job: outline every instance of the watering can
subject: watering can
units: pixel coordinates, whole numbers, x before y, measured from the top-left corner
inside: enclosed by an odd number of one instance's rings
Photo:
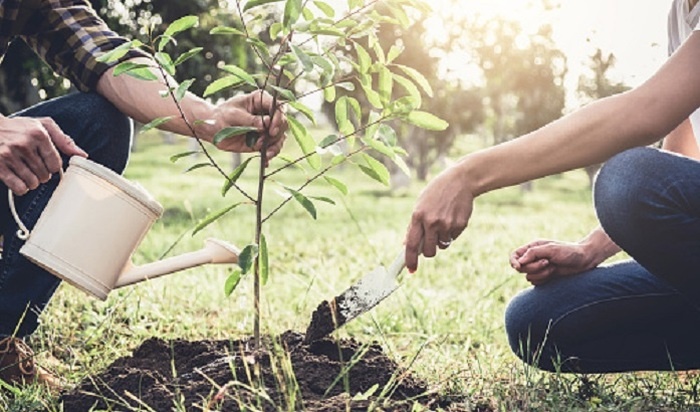
[[[12,191],[8,190],[10,209],[19,227],[17,236],[26,240],[19,252],[29,260],[70,284],[99,299],[105,300],[110,290],[208,263],[237,263],[239,251],[235,246],[217,239],[207,239],[202,249],[140,266],[133,265],[131,259],[134,252],[154,222],[162,215],[163,207],[143,188],[105,167],[85,158],[73,156],[66,171],[61,173],[61,180],[33,229],[28,230],[17,214]]]

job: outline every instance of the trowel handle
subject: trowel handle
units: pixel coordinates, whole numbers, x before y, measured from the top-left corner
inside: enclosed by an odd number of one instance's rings
[[[24,240],[29,239],[30,231],[22,221],[17,212],[14,200],[14,195],[11,189],[8,188],[8,201],[11,213],[13,217],[19,228],[16,234],[18,238]],[[59,170],[59,175],[62,180],[63,177],[63,170],[61,167]]]
[[[405,266],[405,248],[402,248],[399,253],[394,260],[390,265],[387,270],[388,273],[397,278],[399,274]]]

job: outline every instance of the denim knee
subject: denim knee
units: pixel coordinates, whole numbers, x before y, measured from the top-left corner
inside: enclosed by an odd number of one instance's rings
[[[118,173],[122,173],[126,167],[131,147],[133,132],[133,121],[116,108],[113,104],[103,97],[95,93],[82,93],[76,95],[71,104],[75,104],[75,108],[83,117],[83,122],[88,122],[78,136],[73,136],[76,140],[81,139],[78,143],[80,147],[87,151],[91,159],[113,170]]]
[[[550,356],[542,356],[543,347],[546,343],[548,331],[551,325],[551,317],[542,311],[542,301],[535,296],[532,288],[522,291],[511,300],[507,306],[505,313],[505,328],[510,348],[517,357],[531,365],[546,369],[549,362],[541,362],[547,360]]]
[[[650,211],[649,202],[653,189],[650,182],[659,178],[652,175],[659,155],[658,150],[645,147],[631,149],[618,154],[607,161],[600,170],[595,181],[593,195],[596,214],[604,230],[616,243],[624,248],[625,238],[630,232],[630,228],[638,227],[644,219],[654,216]]]

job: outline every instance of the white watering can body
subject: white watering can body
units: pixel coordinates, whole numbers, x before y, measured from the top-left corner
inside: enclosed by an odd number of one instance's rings
[[[69,166],[31,233],[24,226],[14,210],[14,202],[10,191],[10,205],[20,228],[18,236],[28,239],[19,252],[44,269],[93,296],[104,300],[112,289],[208,263],[237,263],[239,252],[236,247],[220,240],[208,239],[203,249],[140,266],[133,265],[130,258],[152,225],[162,215],[163,207],[142,188],[103,166],[81,157],[71,157]]]

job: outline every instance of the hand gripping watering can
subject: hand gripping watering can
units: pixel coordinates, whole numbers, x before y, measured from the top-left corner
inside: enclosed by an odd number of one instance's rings
[[[55,191],[31,232],[23,224],[16,211],[12,192],[8,190],[11,211],[20,228],[16,234],[27,242],[20,249],[21,254],[49,272],[91,295],[104,301],[112,289],[208,263],[237,263],[239,251],[235,246],[216,239],[208,239],[202,249],[140,266],[132,265],[131,256],[156,219],[162,215],[163,208],[153,197],[142,188],[103,166],[84,158],[75,156],[70,159],[68,167]]]

